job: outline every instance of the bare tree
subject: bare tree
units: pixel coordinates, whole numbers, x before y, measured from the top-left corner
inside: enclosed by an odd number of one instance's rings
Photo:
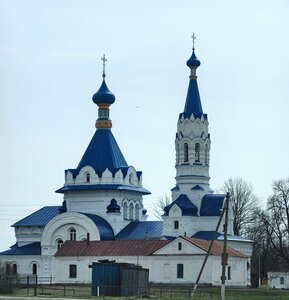
[[[288,268],[289,266],[289,179],[285,179],[277,180],[273,182],[273,195],[268,199],[267,206],[267,215],[263,219],[264,224],[265,222],[267,234],[269,238],[271,246],[275,256],[279,258],[279,265],[283,265],[283,267],[285,263]]]
[[[155,217],[157,217],[160,221],[162,218],[162,214],[163,216],[165,206],[169,205],[171,202],[170,198],[166,195],[164,197],[160,197],[157,201],[153,203],[152,211]]]
[[[246,227],[250,226],[250,225],[254,219],[253,215],[256,208],[259,207],[259,202],[257,198],[253,192],[253,188],[251,184],[248,183],[239,177],[235,178],[230,178],[223,184],[222,191],[225,193],[229,192],[230,196],[231,206],[234,214],[233,229],[235,235],[241,235],[246,231]]]

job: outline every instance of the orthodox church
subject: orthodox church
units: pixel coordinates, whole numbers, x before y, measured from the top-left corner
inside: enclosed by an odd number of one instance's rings
[[[147,211],[143,205],[143,196],[151,194],[142,184],[142,172],[128,164],[111,130],[110,107],[115,101],[115,97],[106,84],[105,64],[106,60],[103,56],[103,80],[99,89],[91,98],[98,108],[98,117],[95,124],[96,130],[77,167],[65,170],[65,183],[55,192],[63,194],[63,203],[59,206],[46,206],[13,224],[15,230],[16,242],[9,250],[0,253],[0,260],[8,265],[14,274],[25,275],[29,274],[55,278],[55,282],[75,282],[75,266],[74,261],[82,255],[84,245],[98,247],[107,247],[107,252],[114,247],[123,250],[112,252],[111,256],[120,261],[133,261],[137,256],[138,264],[143,257],[143,265],[149,268],[156,264],[152,259],[159,261],[164,254],[174,260],[177,252],[181,263],[176,261],[177,274],[175,278],[185,280],[185,275],[179,276],[183,271],[187,255],[205,255],[209,240],[216,237],[220,245],[223,239],[222,226],[216,236],[214,231],[220,216],[220,211],[223,207],[224,195],[214,194],[209,185],[210,148],[211,142],[208,130],[208,116],[204,113],[198,88],[196,71],[200,64],[194,49],[187,63],[190,70],[189,83],[184,109],[179,115],[177,123],[177,130],[175,138],[176,167],[176,183],[172,190],[172,202],[164,208],[162,221],[147,221]],[[248,266],[251,254],[251,242],[233,234],[233,214],[229,213],[229,251],[236,264],[235,269],[244,268],[243,275],[235,285],[248,285]],[[174,282],[174,278],[166,278],[169,268],[161,275],[152,270],[151,278],[157,282]],[[87,265],[97,258],[106,258],[105,253],[97,254],[86,254],[85,269],[88,273]],[[69,275],[62,273],[66,266],[62,265],[70,256]],[[219,250],[213,248],[214,255],[220,260],[221,255]],[[215,279],[209,279],[206,281],[218,285],[219,275]],[[89,282],[89,275],[81,279],[76,282]],[[136,251],[126,253],[131,246]],[[68,253],[73,247],[74,253]],[[193,261],[197,256],[191,256]]]

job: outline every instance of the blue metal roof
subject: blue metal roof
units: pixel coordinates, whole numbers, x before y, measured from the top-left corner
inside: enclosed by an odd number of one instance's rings
[[[98,91],[94,94],[92,98],[94,103],[97,104],[111,104],[115,102],[115,97],[113,93],[109,90],[105,82],[105,80],[103,80],[102,84]]]
[[[197,211],[198,213],[198,208],[193,204],[185,194],[181,194],[177,199],[170,204],[168,205],[164,208],[165,214],[166,215],[168,215],[170,210],[172,206],[176,204],[180,208],[182,212],[182,216],[198,216]]]
[[[163,222],[161,221],[133,221],[130,223],[116,235],[115,239],[131,239],[129,240],[138,239],[143,239],[147,238],[149,239],[156,238],[160,238],[162,235],[163,226]]]
[[[192,238],[196,238],[206,240],[218,239],[222,234],[218,232],[217,233],[214,231],[200,231],[196,233],[192,236]]]
[[[100,236],[100,240],[114,240],[114,233],[112,228],[108,222],[104,219],[101,217],[97,215],[86,213],[81,213],[91,219],[94,222],[98,229]]]
[[[20,247],[16,244],[10,247],[10,249],[6,251],[0,253],[0,255],[41,255],[41,247],[40,242],[36,242],[23,246]]]
[[[44,226],[52,219],[56,216],[60,214],[60,210],[62,209],[62,206],[46,206],[24,218],[12,225],[12,227],[29,226]]]
[[[85,152],[76,169],[72,169],[68,170],[73,174],[74,179],[78,175],[80,171],[83,167],[88,166],[92,167],[101,178],[103,172],[107,169],[114,174],[122,167],[129,167],[114,137],[110,129],[97,129],[88,146]]]
[[[175,187],[170,190],[172,191],[176,191],[180,190],[179,186],[177,184]]]
[[[191,77],[190,80],[187,94],[185,106],[184,111],[180,116],[184,115],[185,118],[190,118],[192,114],[193,114],[195,118],[200,118],[204,114],[203,113],[200,96],[199,93],[197,81],[196,77]],[[200,62],[197,58],[195,54],[194,49],[193,52],[190,58],[187,62],[187,65],[192,69],[196,69],[199,65],[200,67]]]
[[[189,85],[185,104],[184,111],[183,113],[185,118],[190,118],[192,114],[193,114],[195,118],[200,118],[203,114],[202,106],[198,88],[197,80],[195,79],[191,79],[189,83]]]
[[[203,191],[205,189],[201,187],[202,186],[196,185],[190,189],[193,190],[199,190]]]
[[[200,212],[200,216],[220,216],[220,211],[222,208],[225,195],[221,194],[206,194],[202,199],[201,207]]]
[[[56,191],[58,193],[63,193],[67,191],[71,191],[88,190],[123,190],[137,192],[143,194],[143,195],[150,194],[150,192],[146,189],[141,187],[130,185],[110,184],[97,184],[95,185],[68,185],[61,188]]]

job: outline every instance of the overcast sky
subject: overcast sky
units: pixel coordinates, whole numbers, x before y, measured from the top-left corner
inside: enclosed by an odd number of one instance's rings
[[[6,249],[16,241],[10,225],[44,205],[59,205],[62,201],[62,195],[53,193],[64,184],[64,169],[76,167],[95,130],[94,124],[97,117],[97,106],[90,100],[101,84],[102,63],[100,59],[104,52],[108,58],[106,83],[116,97],[116,101],[111,107],[112,131],[128,163],[143,172],[143,186],[153,193],[145,198],[144,203],[149,212],[153,202],[167,194],[175,184],[175,157],[174,142],[178,114],[183,111],[189,79],[189,70],[185,63],[191,54],[192,43],[191,34],[196,33],[196,54],[201,62],[198,72],[198,82],[204,112],[208,114],[212,144],[210,172],[212,189],[218,190],[229,177],[239,176],[253,185],[264,206],[267,198],[272,193],[271,186],[273,180],[288,177],[289,127],[289,56],[288,30],[289,26],[289,1],[253,0],[151,1],[50,0],[46,1],[0,0],[0,99],[1,145],[0,149],[1,183],[0,223],[1,237],[0,250]]]

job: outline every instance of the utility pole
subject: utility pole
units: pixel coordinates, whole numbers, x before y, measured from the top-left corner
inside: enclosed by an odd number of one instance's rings
[[[222,254],[222,267],[221,286],[221,300],[225,300],[225,290],[226,272],[226,267],[228,263],[227,243],[227,239],[228,223],[228,219],[229,201],[229,197],[230,199],[229,193],[227,193],[225,199],[225,208],[224,206],[225,214],[224,233],[223,253]]]
[[[212,240],[211,241],[208,249],[207,252],[206,256],[204,260],[201,268],[199,273],[195,285],[194,283],[194,288],[191,294],[191,298],[193,298],[197,289],[198,285],[208,258],[211,253],[211,249],[215,240],[217,236],[216,235],[219,229],[221,222],[226,211],[225,206],[225,202],[223,205],[223,207],[221,210],[221,214],[219,220],[215,229],[215,236],[212,236]],[[225,196],[224,203],[225,201],[226,203],[226,198]]]

